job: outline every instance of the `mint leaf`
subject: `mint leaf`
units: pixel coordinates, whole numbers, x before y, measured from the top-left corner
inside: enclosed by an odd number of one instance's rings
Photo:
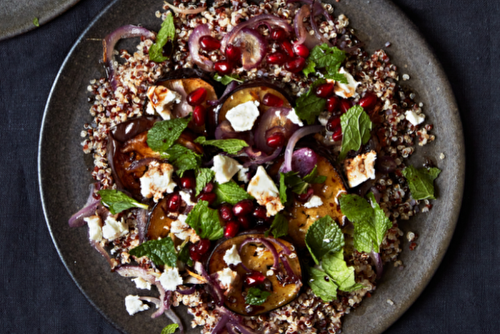
[[[169,162],[174,166],[178,175],[182,177],[184,172],[188,170],[194,170],[198,168],[201,164],[201,156],[193,151],[179,144],[175,144],[166,151],[168,158]]]
[[[375,236],[374,243],[377,245],[376,250],[381,245],[387,231],[392,227],[392,223],[380,207],[375,198],[374,194],[371,191],[368,195],[368,197],[371,202],[372,207],[374,211],[374,224]],[[379,252],[379,250],[376,251]]]
[[[306,67],[303,70],[304,75],[307,77],[310,73],[314,73],[316,72],[315,67],[316,67],[316,63],[313,61],[308,59]]]
[[[322,257],[328,253],[340,251],[344,245],[344,235],[335,221],[330,216],[326,216],[316,221],[309,227],[305,237],[305,242],[315,262],[318,264]]]
[[[338,73],[341,65],[346,57],[345,52],[341,50],[336,47],[329,47],[325,42],[324,44],[315,46],[312,50],[307,60],[315,63],[316,67],[321,68],[325,68],[327,73],[325,77],[337,81],[347,84],[347,80],[343,74]]]
[[[310,277],[308,283],[311,288],[316,296],[320,297],[324,302],[330,302],[337,298],[337,286],[328,276],[324,271],[314,268],[309,268],[309,275]]]
[[[434,181],[442,171],[435,167],[427,169],[426,168],[418,169],[410,165],[403,170],[403,176],[407,179],[411,194],[413,199],[417,200],[432,199],[436,199],[434,192]]]
[[[243,200],[248,199],[253,199],[253,197],[244,190],[246,189],[241,188],[238,184],[233,181],[230,181],[223,184],[216,183],[215,187],[214,192],[217,196],[217,201],[213,204],[216,206],[224,202],[234,205]]]
[[[233,81],[237,81],[237,82],[241,83],[244,81],[236,74],[220,76],[219,74],[215,74],[214,79],[215,80],[222,83],[222,84],[227,85],[231,82]]]
[[[156,38],[156,42],[150,47],[149,52],[149,57],[151,61],[159,63],[169,59],[163,55],[163,48],[167,43],[169,41],[174,41],[175,37],[175,28],[173,16],[169,11],[166,18],[163,22],[160,30]]]
[[[264,303],[271,294],[271,293],[267,291],[263,291],[258,288],[254,287],[251,287],[248,291],[246,296],[245,299],[246,304],[251,305],[260,305]]]
[[[215,240],[222,238],[223,234],[223,229],[220,222],[219,217],[217,210],[211,209],[208,206],[208,202],[202,200],[197,203],[194,208],[190,211],[186,220],[186,223],[194,229],[200,238],[204,239]]]
[[[344,84],[348,84],[349,83],[345,75],[337,72],[338,73],[328,73],[323,76],[327,79],[330,79]]]
[[[344,259],[343,253],[341,250],[340,252],[330,253],[324,256],[322,260],[322,267],[334,282],[338,285],[339,289],[343,291],[350,292],[357,290],[365,286],[356,283],[355,278],[355,272],[354,267],[348,267]]]
[[[169,324],[171,325],[167,325],[162,331],[161,334],[173,334],[179,326],[178,324]]]
[[[101,196],[101,203],[108,208],[113,215],[134,207],[145,209],[149,209],[148,205],[137,202],[136,200],[117,190],[105,189],[106,190],[101,190],[97,193]]]
[[[297,100],[295,109],[296,113],[300,119],[306,121],[310,125],[315,123],[317,118],[321,112],[325,109],[326,100],[315,95],[315,91],[316,87],[326,82],[324,79],[319,79],[314,82],[307,93],[300,96]]]
[[[197,143],[204,145],[202,146],[209,145],[214,146],[221,149],[229,154],[236,154],[244,148],[249,146],[244,140],[238,139],[229,139],[211,140],[207,140],[202,136],[197,138],[194,142]]]
[[[267,237],[271,232],[275,239],[276,238],[284,237],[284,236],[288,235],[288,221],[286,217],[282,214],[278,213],[274,218],[269,230],[265,232],[265,236]]]
[[[153,150],[161,153],[167,151],[180,136],[185,129],[187,128],[188,124],[191,120],[191,116],[187,118],[179,118],[157,122],[154,125],[148,132],[147,137],[147,143],[149,147]]]
[[[285,181],[286,177],[285,174],[280,172],[280,185],[279,189],[280,195],[280,200],[283,205],[286,205],[287,201],[288,201],[287,196],[287,187]]]
[[[360,149],[361,145],[367,143],[371,137],[372,123],[369,117],[361,106],[356,105],[349,109],[346,113],[341,116],[341,126],[343,135],[341,151],[339,155],[339,160],[344,160],[348,152],[352,150],[356,151]]]
[[[179,252],[178,256],[178,260],[181,261],[189,266],[193,266],[193,259],[192,261],[190,254],[189,247],[186,243]]]
[[[294,193],[298,194],[302,194],[306,192],[309,187],[311,183],[317,184],[326,182],[326,176],[317,176],[317,164],[310,173],[303,178],[300,177],[298,172],[291,171],[286,173],[280,173],[280,200],[283,192],[286,201],[286,190],[285,186],[291,189]],[[282,199],[282,203],[285,203]],[[281,190],[283,187],[283,191]]]
[[[325,182],[327,178],[326,176],[318,176],[317,165],[315,165],[315,166],[311,172],[303,178],[304,181],[311,184],[320,184]]]
[[[130,254],[134,256],[139,257],[147,256],[155,265],[160,266],[166,265],[172,268],[177,266],[177,254],[175,248],[174,243],[172,239],[168,237],[158,240],[151,240],[144,243],[130,250]]]
[[[208,168],[201,168],[197,170],[196,179],[196,191],[195,195],[198,196],[208,183],[214,178],[215,174],[215,172]]]
[[[33,22],[34,26],[38,27],[40,26],[39,21],[39,20],[36,16],[33,20]]]

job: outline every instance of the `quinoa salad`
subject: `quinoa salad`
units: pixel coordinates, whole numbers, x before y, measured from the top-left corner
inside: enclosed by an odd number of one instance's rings
[[[399,257],[403,237],[409,240],[409,252],[417,248],[418,231],[405,230],[404,221],[431,210],[435,198],[434,181],[441,171],[429,160],[422,166],[412,166],[408,160],[415,150],[435,140],[432,128],[413,92],[399,84],[410,77],[400,72],[383,49],[367,54],[344,14],[334,12],[334,5],[315,0],[228,0],[201,1],[176,0],[153,11],[161,28],[157,32],[141,26],[128,25],[118,28],[103,39],[103,60],[106,76],[92,81],[88,87],[91,119],[81,131],[83,152],[93,156],[93,180],[86,205],[69,219],[70,227],[88,226],[89,243],[108,261],[111,269],[137,287],[137,294],[124,296],[123,311],[133,316],[139,312],[149,312],[153,322],[165,314],[171,322],[161,333],[183,333],[187,327],[198,328],[203,333],[341,333],[343,318],[374,293],[386,266],[405,268]],[[118,40],[137,37],[136,52],[116,49]],[[191,323],[182,323],[175,308],[183,303],[192,317]],[[144,296],[144,290],[155,291],[156,297]]]

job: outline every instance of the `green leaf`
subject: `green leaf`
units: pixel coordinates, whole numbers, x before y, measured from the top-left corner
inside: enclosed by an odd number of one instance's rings
[[[309,274],[310,278],[308,283],[311,288],[316,296],[320,297],[324,302],[331,302],[337,298],[337,286],[330,278],[328,281],[324,278],[329,276],[323,271],[315,268],[309,268]]]
[[[316,63],[312,60],[308,60],[307,63],[306,67],[303,70],[303,72],[306,77],[311,73],[315,73],[316,71],[315,66],[316,68]]]
[[[311,184],[321,184],[325,182],[327,178],[326,176],[318,176],[317,167],[317,165],[315,165],[315,166],[311,172],[303,178],[304,181]]]
[[[403,176],[407,179],[411,194],[413,199],[417,200],[432,199],[436,199],[434,192],[434,181],[442,171],[437,168],[433,167],[428,169],[424,168],[420,169],[416,169],[415,167],[410,165],[403,170]]]
[[[316,46],[312,49],[310,54],[307,60],[315,63],[316,67],[321,68],[325,68],[327,73],[326,72],[325,78],[332,79],[346,84],[348,83],[346,77],[342,74],[338,73],[341,65],[346,57],[345,52],[341,50],[336,47],[329,47],[325,42],[324,44]]]
[[[237,82],[241,83],[244,81],[236,74],[220,76],[219,74],[215,74],[214,79],[215,80],[222,83],[222,84],[227,85],[231,82],[233,81],[237,81]]]
[[[369,140],[371,136],[371,131],[373,125],[369,117],[361,106],[356,105],[349,109],[346,113],[341,116],[341,126],[343,135],[341,151],[339,155],[339,160],[344,160],[348,152],[352,150],[356,151],[359,150],[362,144],[366,144]]]
[[[179,326],[178,324],[169,324],[171,325],[167,325],[162,331],[161,334],[173,334]]]
[[[295,109],[296,113],[300,119],[306,121],[310,125],[315,123],[317,118],[321,112],[325,109],[326,104],[326,100],[315,95],[315,91],[316,87],[326,82],[324,79],[319,79],[314,82],[307,93],[300,96],[297,100]]]
[[[201,163],[201,156],[193,151],[179,144],[175,144],[166,151],[168,158],[169,162],[174,166],[177,174],[182,177],[184,172],[188,170],[194,170],[200,167]]]
[[[172,268],[177,266],[177,253],[175,249],[174,243],[172,239],[168,237],[158,240],[151,240],[144,243],[130,250],[130,254],[134,256],[139,257],[147,256],[155,265],[160,266],[165,265]]]
[[[217,196],[217,201],[213,204],[216,206],[220,204],[225,202],[234,205],[239,202],[246,199],[253,199],[253,197],[249,194],[241,187],[233,181],[230,181],[223,184],[216,183],[214,191]]]
[[[208,183],[214,178],[215,174],[215,172],[208,168],[201,168],[197,170],[196,179],[196,191],[195,195],[198,196]]]
[[[34,26],[38,27],[40,26],[39,21],[39,20],[36,16],[33,20],[33,22]]]
[[[280,195],[280,200],[283,205],[286,205],[287,201],[288,201],[287,196],[287,187],[285,181],[286,177],[285,174],[280,172],[280,185],[279,189]]]
[[[197,138],[194,142],[197,143],[204,145],[202,146],[209,145],[214,146],[221,149],[229,154],[236,154],[244,148],[249,146],[244,140],[238,139],[228,139],[212,140],[208,140],[203,136]]]
[[[303,178],[300,177],[298,172],[291,171],[286,173],[280,173],[280,198],[283,204],[285,203],[281,197],[283,195],[286,201],[286,187],[290,188],[294,193],[298,194],[302,194],[306,192],[309,187],[311,183],[324,183],[326,180],[326,176],[318,176],[317,168],[317,164],[310,173]]]
[[[309,228],[305,237],[305,242],[315,262],[319,265],[319,262],[327,253],[340,251],[344,245],[344,236],[341,230],[335,221],[330,216],[326,216],[314,222]]]
[[[378,248],[382,243],[386,233],[392,227],[392,223],[381,208],[377,202],[374,194],[371,191],[368,195],[368,199],[370,200],[372,207],[374,211],[374,223],[375,237],[374,242],[377,246],[377,252],[379,252]]]
[[[254,287],[251,287],[248,291],[246,296],[245,299],[246,304],[251,305],[260,305],[264,303],[271,294],[271,293],[267,291],[263,291],[258,288]]]
[[[343,291],[350,292],[357,290],[365,286],[356,283],[355,278],[355,272],[354,267],[348,267],[343,255],[343,251],[339,251],[341,252],[330,253],[324,256],[322,260],[322,267],[334,282],[338,285],[339,289]]]
[[[173,15],[169,12],[166,17],[162,24],[161,28],[156,38],[156,42],[150,47],[149,53],[149,57],[151,61],[159,63],[169,59],[163,55],[163,49],[165,45],[166,45],[168,41],[174,41],[175,37],[175,28]]]
[[[147,137],[147,143],[149,147],[153,150],[161,153],[167,151],[180,136],[185,129],[187,128],[188,124],[191,120],[191,116],[187,118],[179,118],[157,122],[148,132]]]
[[[149,209],[148,205],[137,202],[136,200],[128,196],[122,192],[116,190],[104,189],[106,190],[101,190],[97,193],[101,196],[101,203],[108,208],[113,215],[121,212],[128,209],[138,207],[136,208]]]
[[[189,213],[187,218],[186,223],[194,229],[200,238],[204,239],[215,240],[222,238],[223,234],[223,229],[220,222],[218,211],[208,207],[208,201],[199,201]]]
[[[278,213],[274,218],[269,230],[265,232],[265,236],[267,237],[271,232],[273,236],[275,237],[273,238],[280,238],[285,236],[288,235],[288,221],[286,217],[282,214]]]
[[[178,256],[178,260],[181,261],[189,266],[193,266],[193,262],[191,258],[189,250],[189,246],[186,243],[179,252]]]

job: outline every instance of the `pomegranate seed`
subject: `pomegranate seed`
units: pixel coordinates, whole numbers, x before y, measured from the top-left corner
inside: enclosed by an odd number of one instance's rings
[[[341,121],[340,117],[336,116],[331,116],[326,125],[326,129],[331,132],[332,132],[339,126]]]
[[[283,134],[280,132],[278,132],[272,135],[267,138],[267,145],[272,148],[282,147],[283,146],[285,142],[285,138]]]
[[[296,195],[296,199],[300,202],[304,202],[304,203],[308,201],[312,196],[314,193],[314,189],[313,191],[312,187],[309,187],[306,192],[302,194],[298,194]]]
[[[252,201],[247,199],[248,200],[243,200],[234,205],[233,210],[234,215],[238,217],[247,215],[252,212],[253,208],[254,210],[254,205]]]
[[[220,49],[221,45],[221,42],[217,39],[211,36],[207,35],[200,38],[200,45],[203,50],[208,51],[212,51]]]
[[[325,99],[329,97],[333,94],[334,86],[334,84],[332,83],[325,83],[318,86],[315,91],[316,96],[317,96],[321,98],[325,98]]]
[[[180,178],[181,186],[182,188],[189,189],[194,189],[195,187],[195,179],[191,177],[190,177],[185,176]]]
[[[276,53],[269,54],[267,58],[267,62],[270,64],[278,65],[282,65],[284,64],[286,60],[286,56],[283,53],[279,52],[274,52]]]
[[[241,227],[243,227],[245,229],[249,229],[250,227],[250,221],[248,217],[246,216],[240,216],[242,217],[238,217],[237,220]]]
[[[258,285],[263,283],[266,278],[265,275],[257,271],[251,271],[253,272],[245,277],[245,281],[246,285],[250,287]]]
[[[204,193],[199,196],[199,200],[203,200],[208,202],[210,206],[217,198],[217,195],[214,193]]]
[[[193,121],[194,125],[199,126],[203,126],[205,123],[205,118],[206,110],[203,106],[199,105],[195,107],[193,111]]]
[[[280,41],[286,38],[287,34],[285,30],[280,28],[276,28],[278,29],[272,29],[270,38],[276,41]]]
[[[342,113],[346,113],[351,107],[351,105],[350,101],[343,99],[340,102],[340,111],[341,109]]]
[[[214,64],[214,68],[219,74],[224,75],[230,74],[232,71],[232,66],[230,62],[228,61],[219,61]]]
[[[190,248],[189,250],[190,252],[190,256],[193,261],[199,261],[201,258],[202,254],[198,252],[197,247],[194,243]]]
[[[232,209],[229,205],[225,204],[220,207],[219,210],[220,215],[223,221],[227,222],[232,220],[234,216],[233,215]]]
[[[293,73],[297,73],[301,71],[305,68],[306,64],[306,62],[305,58],[299,57],[298,57],[286,62],[285,67],[288,71]]]
[[[267,219],[267,212],[266,208],[262,206],[259,206],[253,211],[252,216],[258,219]]]
[[[271,107],[282,107],[284,103],[284,102],[282,99],[275,95],[270,93],[266,93],[268,94],[265,94],[262,101],[263,105]]]
[[[187,97],[187,101],[190,105],[195,106],[200,105],[204,102],[205,102],[207,96],[207,92],[205,88],[201,87],[191,92]]]
[[[326,106],[328,112],[333,112],[337,110],[339,108],[340,102],[339,98],[335,96],[333,96],[329,98],[328,97]]]
[[[376,95],[371,93],[367,93],[359,102],[359,105],[364,108],[367,109],[374,107],[377,102],[377,97]]]
[[[231,222],[228,222],[225,228],[224,236],[227,238],[231,238],[235,236],[238,233],[239,229],[239,225],[233,221],[229,221]]]
[[[291,42],[287,41],[283,41],[280,46],[281,48],[288,57],[293,58],[294,56],[293,46],[292,46]]]
[[[305,45],[301,44],[294,44],[293,49],[296,55],[297,55],[301,57],[306,58],[309,56],[310,52],[308,48]]]
[[[209,239],[202,239],[196,244],[197,246],[197,250],[200,254],[204,254],[209,250],[211,243]]]
[[[179,210],[181,202],[181,197],[177,194],[173,194],[169,199],[167,203],[167,207],[169,212],[176,212]]]
[[[241,50],[240,48],[233,45],[229,45],[226,49],[226,56],[229,61],[233,63],[238,64],[241,60]]]
[[[333,133],[332,138],[334,141],[338,141],[342,140],[343,135],[342,134],[342,130],[340,126],[338,128],[334,129]]]
[[[209,183],[204,187],[203,192],[206,193],[210,193],[212,192],[214,188],[214,184],[210,182],[211,183]]]

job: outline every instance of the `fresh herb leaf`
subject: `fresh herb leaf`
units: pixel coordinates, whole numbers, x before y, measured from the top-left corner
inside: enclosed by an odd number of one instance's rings
[[[310,267],[309,270],[309,275],[310,277],[308,283],[311,288],[316,296],[320,297],[324,302],[330,302],[337,298],[337,286],[328,276],[324,271]],[[328,280],[324,279],[328,277]]]
[[[319,79],[314,82],[307,93],[300,96],[297,100],[295,109],[296,113],[300,119],[306,121],[309,125],[314,124],[316,120],[319,115],[325,108],[326,100],[315,95],[315,91],[317,86],[326,82],[324,79]]]
[[[325,182],[327,178],[326,176],[318,176],[317,165],[315,165],[315,166],[311,172],[303,178],[304,181],[311,184],[321,184]]]
[[[128,196],[122,192],[115,190],[108,189],[104,189],[99,191],[98,193],[101,197],[101,203],[109,209],[112,214],[116,214],[128,209],[136,207],[144,209],[148,209],[148,205],[137,202],[136,200]]]
[[[179,144],[175,144],[166,151],[168,160],[175,168],[177,174],[182,177],[184,172],[188,170],[194,170],[200,167],[201,163],[201,156],[193,151]]]
[[[244,81],[236,74],[220,76],[219,74],[215,74],[214,79],[215,80],[222,83],[224,85],[228,85],[230,82],[235,81],[241,83]]]
[[[38,27],[40,26],[39,21],[39,20],[36,16],[33,20],[33,22],[34,26]]]
[[[341,116],[341,126],[343,135],[341,151],[339,155],[339,160],[344,160],[348,152],[352,150],[356,151],[360,149],[361,145],[366,144],[371,137],[372,123],[369,117],[361,106],[356,105],[349,109],[346,113]]]
[[[196,179],[196,191],[195,195],[198,196],[208,183],[214,178],[215,174],[215,172],[208,168],[201,168],[197,170]]]
[[[338,285],[339,289],[343,291],[350,292],[357,290],[365,286],[356,283],[355,278],[355,274],[354,267],[348,267],[343,255],[343,251],[339,251],[341,252],[330,253],[324,256],[322,260],[322,267],[334,282]]]
[[[374,242],[377,246],[377,252],[379,252],[379,247],[382,243],[386,233],[392,226],[393,224],[385,214],[385,213],[380,207],[376,200],[375,196],[371,191],[367,196],[371,203],[372,207],[374,211],[374,222],[375,238]]]
[[[217,210],[211,209],[208,206],[208,202],[202,200],[197,203],[191,211],[190,211],[186,220],[186,223],[194,229],[200,238],[204,239],[215,240],[222,238],[223,234],[223,228],[222,228]]]
[[[264,303],[271,294],[271,293],[267,291],[263,291],[258,288],[254,287],[251,287],[248,291],[246,296],[245,299],[246,304],[251,305],[260,305]]]
[[[284,237],[284,236],[288,235],[288,221],[286,217],[282,214],[278,213],[274,218],[269,230],[265,232],[265,236],[267,237],[271,232],[275,239],[276,238]]]
[[[338,72],[343,61],[345,60],[346,56],[345,52],[341,50],[336,47],[329,47],[325,42],[324,44],[315,46],[312,50],[307,60],[315,63],[316,67],[321,68],[325,68],[327,73],[325,77],[337,81],[347,84],[347,80],[343,74],[338,73]]]
[[[130,254],[134,256],[139,257],[147,256],[155,265],[160,266],[166,265],[172,268],[177,266],[177,253],[175,249],[174,243],[172,239],[168,237],[166,237],[159,240],[151,240],[144,243],[130,250]]]
[[[346,74],[338,73],[328,73],[323,76],[327,79],[329,79],[345,84],[349,84],[349,83],[345,75]]]
[[[253,199],[253,197],[249,194],[242,188],[238,184],[233,181],[231,181],[221,184],[216,184],[214,188],[214,192],[217,196],[217,199],[214,205],[218,205],[224,202],[234,205],[243,200],[248,199]]]
[[[166,45],[168,41],[174,41],[175,37],[175,28],[173,15],[169,12],[166,17],[162,24],[161,28],[156,38],[156,42],[150,47],[149,52],[149,57],[151,61],[159,63],[169,59],[163,55],[163,49],[165,45]]]
[[[316,221],[309,227],[305,237],[306,245],[310,252],[317,265],[323,256],[330,252],[336,252],[341,250],[345,243],[343,233],[335,221],[330,216],[326,216]]]
[[[280,172],[280,186],[279,190],[280,194],[280,200],[283,205],[287,205],[286,204],[288,200],[287,195],[287,187],[285,182],[286,178],[286,176],[285,174]]]
[[[435,167],[427,169],[428,168],[417,169],[413,166],[410,165],[403,170],[403,176],[407,179],[411,194],[413,199],[417,200],[432,199],[436,199],[434,192],[434,181],[442,171]]]
[[[306,77],[311,73],[315,73],[316,71],[315,66],[316,68],[316,63],[312,60],[308,60],[307,63],[306,67],[303,70],[303,72]]]
[[[193,266],[193,262],[191,258],[189,250],[189,246],[186,243],[179,252],[178,256],[178,260],[181,261],[189,266]]]
[[[212,140],[208,140],[203,136],[197,138],[194,142],[197,143],[204,145],[202,146],[209,145],[214,146],[221,149],[229,154],[236,154],[244,148],[249,146],[244,140],[238,139],[228,139]]]
[[[157,122],[148,132],[147,137],[147,143],[150,148],[155,151],[162,153],[167,151],[180,136],[185,129],[187,128],[188,124],[191,120],[191,116],[187,118],[179,118]]]
[[[291,189],[294,193],[298,194],[302,194],[306,192],[310,185],[310,184],[315,183],[313,184],[324,183],[326,180],[326,176],[317,176],[317,164],[310,173],[303,178],[300,177],[298,172],[291,171],[286,173],[280,173],[280,200],[283,193],[286,201],[286,195],[285,186]],[[285,204],[286,202],[281,201]]]
[[[162,330],[161,334],[173,334],[179,326],[178,324],[169,324]]]

